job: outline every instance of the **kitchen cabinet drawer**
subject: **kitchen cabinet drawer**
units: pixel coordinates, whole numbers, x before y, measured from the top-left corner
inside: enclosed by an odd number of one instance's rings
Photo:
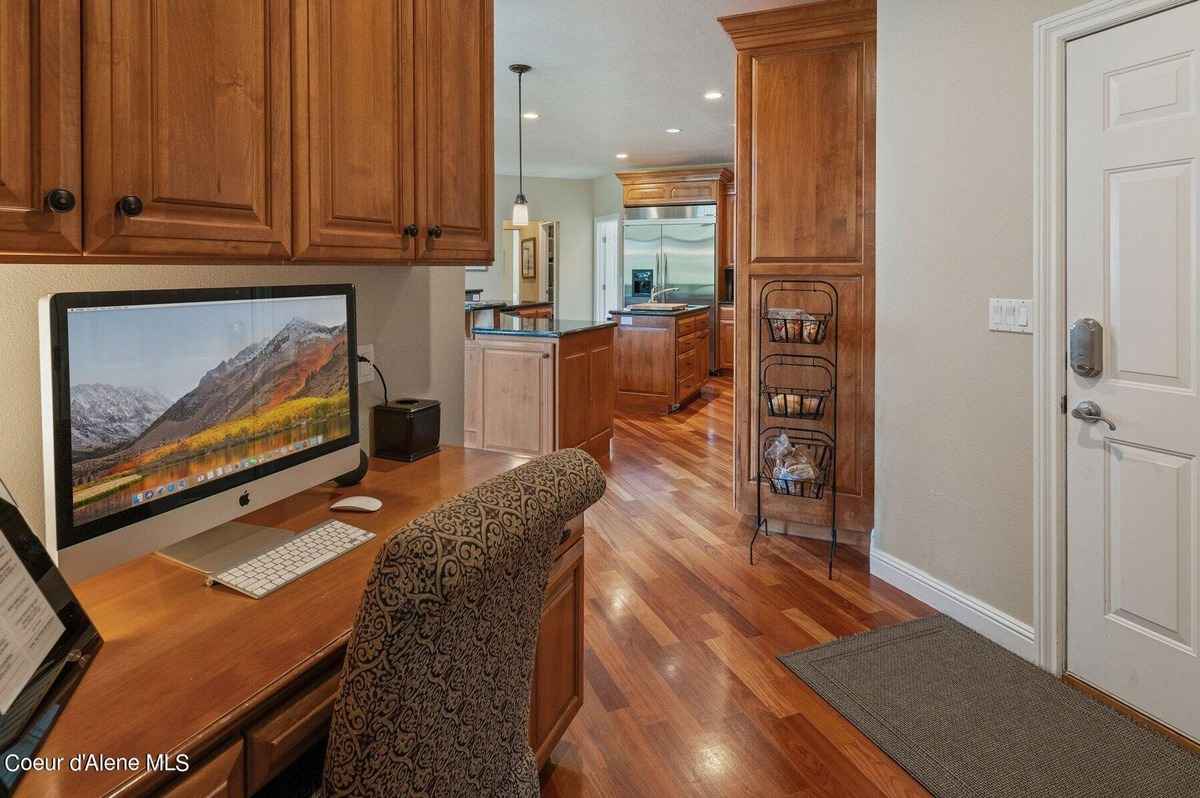
[[[678,381],[676,393],[676,402],[681,403],[690,395],[695,392],[698,382],[694,370],[684,378]]]
[[[246,795],[244,765],[244,745],[240,738],[230,743],[189,771],[185,776],[170,784],[160,795],[164,798],[242,798]]]
[[[735,310],[733,305],[721,305],[718,309],[718,321],[735,321]]]
[[[246,730],[246,782],[248,792],[252,794],[264,786],[327,732],[340,681],[340,670],[336,670],[319,680],[307,691],[275,710]]]
[[[680,336],[677,340],[677,354],[681,355],[695,348],[697,344],[697,334],[691,332],[691,334]]]
[[[686,378],[689,379],[694,379],[696,370],[697,356],[696,351],[694,348],[685,353],[678,355],[677,360],[676,378],[678,382]]]
[[[677,335],[681,337],[690,335],[696,331],[700,317],[694,315],[681,318],[677,321]]]

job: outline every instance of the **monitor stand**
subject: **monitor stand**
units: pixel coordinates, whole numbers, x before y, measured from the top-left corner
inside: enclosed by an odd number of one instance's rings
[[[287,530],[232,521],[218,526],[157,551],[159,555],[207,575],[220,573],[247,561],[294,538],[296,534]]]

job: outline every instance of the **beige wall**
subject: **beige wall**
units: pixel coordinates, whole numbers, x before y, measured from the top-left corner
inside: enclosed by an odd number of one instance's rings
[[[623,191],[620,181],[612,174],[594,178],[592,182],[592,193],[593,211],[595,216],[603,216],[615,214],[620,214],[623,210]]]
[[[1032,623],[1032,337],[987,331],[987,298],[1032,296],[1032,22],[1079,4],[1078,0],[883,0],[879,3],[878,90],[876,543],[881,549],[1023,621]]]
[[[592,319],[593,263],[592,239],[593,235],[592,180],[525,177],[524,188],[528,199],[530,220],[559,221],[560,295],[560,317],[574,319]],[[466,273],[466,287],[484,289],[483,298],[510,300],[512,295],[511,262],[505,259],[503,247],[505,241],[504,220],[511,218],[512,204],[518,189],[517,176],[495,175],[495,207],[496,263],[486,271],[470,271]]]
[[[40,296],[67,291],[296,284],[301,283],[352,283],[356,286],[358,342],[374,344],[378,365],[388,380],[390,397],[411,396],[436,398],[442,401],[442,442],[461,444],[463,432],[462,267],[359,266],[206,266],[22,265],[0,264],[0,368],[3,372],[3,404],[0,413],[0,476],[10,488],[32,527],[42,535],[44,513],[43,500],[37,305]],[[383,400],[378,380],[363,386],[360,394],[361,434],[364,445],[370,445],[369,407]]]

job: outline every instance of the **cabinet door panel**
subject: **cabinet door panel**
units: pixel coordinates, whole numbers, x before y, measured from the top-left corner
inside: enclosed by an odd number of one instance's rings
[[[413,10],[411,0],[305,0],[297,5],[293,21],[297,70],[295,78],[296,160],[295,178],[296,256],[306,258],[411,260],[416,243],[403,229],[416,221],[414,209],[415,177],[413,167]]]
[[[733,369],[734,365],[734,344],[735,322],[731,320],[721,320],[719,323],[719,368],[724,369]]]
[[[442,260],[492,263],[494,218],[492,0],[416,0],[417,130],[417,161],[419,172],[418,206],[420,233],[418,259],[426,261]],[[440,229],[440,238],[430,233],[432,228]]]
[[[290,245],[290,3],[286,0],[141,0],[119,3],[86,0],[86,79],[87,247],[90,252],[169,255],[212,254],[235,256],[287,255]],[[135,216],[118,214],[115,203],[126,195],[139,197],[145,210]]]
[[[864,245],[863,232],[865,135],[863,106],[866,101],[866,56],[864,42],[856,42],[830,47],[800,47],[752,55],[750,102],[754,121],[752,169],[739,172],[739,183],[749,194],[751,213],[749,264],[788,262],[862,262]],[[822,113],[812,114],[811,108],[822,108]]]
[[[77,204],[70,212],[56,214],[49,211],[44,200],[47,192],[58,187],[72,192],[78,201],[80,190],[80,86],[79,17],[77,7],[67,0],[0,0],[0,252],[42,254],[75,254],[81,250],[81,211]]]
[[[509,346],[482,341],[480,354],[483,390],[481,448],[533,456],[554,452],[554,365],[550,348],[536,349]]]
[[[539,768],[545,764],[557,743],[581,707],[583,700],[583,636],[584,541],[580,540],[556,562],[549,579],[540,624],[532,683],[529,738]]]

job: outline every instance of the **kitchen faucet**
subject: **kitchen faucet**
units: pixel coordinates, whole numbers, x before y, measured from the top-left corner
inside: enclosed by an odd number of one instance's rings
[[[652,290],[650,296],[650,302],[654,302],[656,298],[671,292],[680,290],[676,287],[671,287],[662,289]]]

